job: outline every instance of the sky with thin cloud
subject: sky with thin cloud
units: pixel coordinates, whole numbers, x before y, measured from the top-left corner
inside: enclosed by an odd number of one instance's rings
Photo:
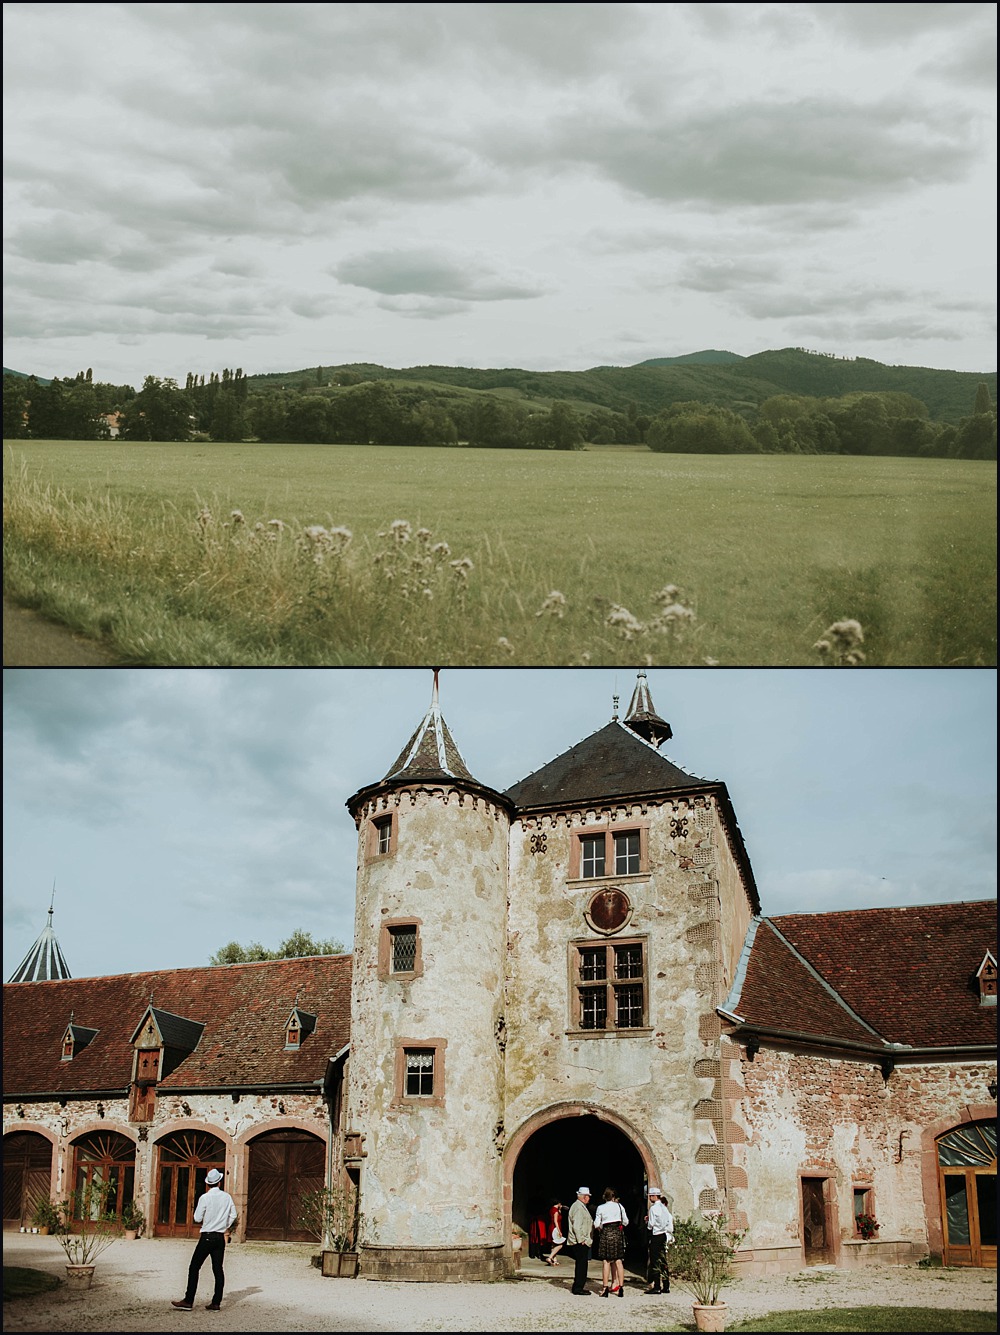
[[[982,3],[628,4],[13,3],[3,5],[5,81],[5,367],[50,378],[92,368],[95,380],[124,384],[239,367],[249,374],[360,362],[582,369],[717,348],[744,355],[789,346],[885,362],[982,372],[995,369],[995,5]]]
[[[352,943],[357,833],[345,805],[351,794],[386,775],[431,703],[432,676],[428,669],[116,669],[7,669],[4,673],[4,980],[10,977],[44,926],[53,890],[55,930],[74,977],[200,965],[231,940],[277,947],[295,928]],[[649,669],[653,703],[675,732],[662,752],[691,775],[727,783],[767,915],[989,899],[996,896],[996,677],[986,670]],[[502,791],[600,728],[628,707],[637,674],[616,669],[446,670],[441,673],[441,710],[473,775]]]

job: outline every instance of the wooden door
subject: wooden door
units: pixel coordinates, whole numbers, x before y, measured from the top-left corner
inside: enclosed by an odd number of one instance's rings
[[[3,1137],[3,1227],[9,1229],[31,1227],[36,1208],[41,1201],[50,1199],[52,1146],[49,1141],[36,1133],[20,1132]]]
[[[802,1219],[802,1233],[805,1264],[810,1265],[825,1264],[832,1262],[832,1252],[826,1196],[827,1192],[827,1178],[801,1178]]]
[[[209,1169],[216,1168],[225,1175],[225,1147],[222,1141],[204,1132],[184,1131],[170,1134],[157,1144],[157,1190],[153,1231],[155,1236],[196,1238],[201,1227],[193,1222],[194,1207],[206,1189],[205,1176]]]
[[[995,1122],[968,1123],[947,1133],[938,1139],[938,1157],[944,1243],[944,1265],[997,1268],[996,1207],[997,1167]]]
[[[263,1134],[250,1144],[246,1235],[248,1239],[300,1241],[313,1241],[313,1235],[298,1225],[302,1198],[308,1192],[322,1189],[325,1184],[326,1144],[317,1137],[300,1131],[280,1131]]]

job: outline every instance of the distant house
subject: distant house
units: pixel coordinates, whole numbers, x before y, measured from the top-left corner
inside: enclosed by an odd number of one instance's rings
[[[72,980],[47,934],[4,990],[4,1227],[22,1226],[40,1197],[63,1198],[74,1184],[99,1183],[112,1209],[138,1198],[154,1236],[186,1236],[205,1168],[220,1167],[237,1202],[241,1237],[295,1240],[302,1191],[332,1179],[354,1188],[360,1214],[360,1273],[381,1279],[491,1279],[513,1270],[512,1229],[528,1227],[546,1202],[615,1186],[633,1222],[629,1259],[642,1255],[647,1188],[662,1186],[676,1216],[721,1213],[747,1233],[739,1264],[746,1273],[771,1274],[815,1264],[911,1263],[932,1254],[953,1265],[996,1267],[996,901],[763,917],[755,876],[726,784],[696,777],[661,753],[671,727],[655,710],[642,672],[628,709],[504,792],[472,776],[440,711],[436,680],[430,708],[386,774],[346,800],[359,832],[354,954]]]
[[[117,438],[119,434],[122,414],[118,412],[101,414],[101,420],[104,422],[107,432],[109,438],[113,439]]]

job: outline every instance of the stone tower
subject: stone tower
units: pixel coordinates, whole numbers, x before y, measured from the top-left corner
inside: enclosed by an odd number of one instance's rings
[[[358,868],[347,1115],[350,1132],[361,1139],[361,1274],[386,1279],[489,1279],[503,1274],[502,1154],[504,1137],[505,958],[510,800],[472,777],[440,712],[436,672],[430,708],[385,778],[358,791],[347,803],[358,828]]]

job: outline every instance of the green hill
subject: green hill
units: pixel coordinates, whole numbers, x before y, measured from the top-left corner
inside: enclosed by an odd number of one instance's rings
[[[837,397],[856,392],[903,392],[925,402],[932,420],[956,423],[971,413],[979,383],[986,383],[996,401],[996,372],[961,372],[918,367],[889,366],[867,358],[844,359],[793,349],[781,349],[743,357],[723,352],[696,353],[676,358],[654,359],[629,367],[600,366],[583,371],[536,372],[517,368],[472,368],[429,365],[397,369],[366,363],[322,367],[321,383],[330,384],[388,379],[398,386],[411,382],[476,391],[503,392],[539,406],[566,399],[579,407],[601,407],[621,413],[633,402],[641,413],[653,415],[676,401],[696,400],[733,409],[750,409],[778,393],[817,397]],[[250,389],[316,387],[316,366],[303,370],[248,376]]]

